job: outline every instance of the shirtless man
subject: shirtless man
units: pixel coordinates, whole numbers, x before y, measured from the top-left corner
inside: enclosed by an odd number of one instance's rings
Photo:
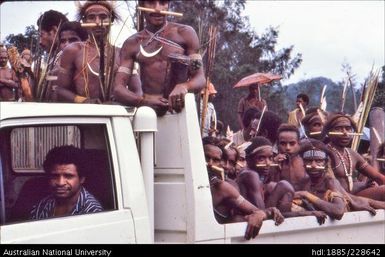
[[[17,100],[17,96],[19,93],[19,87],[17,81],[16,75],[13,70],[8,67],[7,65],[8,61],[8,57],[7,50],[1,46],[0,49],[0,101],[12,101]]]
[[[62,24],[58,33],[59,41],[59,48],[60,52],[58,53],[54,62],[54,66],[49,75],[57,76],[60,70],[60,60],[63,53],[64,48],[70,44],[75,42],[86,41],[88,38],[88,34],[87,30],[83,28],[79,22],[75,21],[65,22]],[[56,91],[57,80],[53,80],[48,86],[46,93],[44,97],[45,100],[50,101],[57,102],[57,98]]]
[[[305,116],[302,120],[302,123],[304,127],[307,137],[312,138],[319,140],[323,139],[322,138],[322,132],[324,125],[323,119],[324,118],[319,115],[324,115],[323,111],[318,108],[312,108],[307,111]]]
[[[237,182],[238,182],[240,189],[242,195],[253,204],[262,209],[266,207],[277,207],[282,212],[290,212],[292,199],[294,195],[294,190],[291,184],[284,180],[277,182],[272,182],[270,179],[270,170],[273,163],[273,150],[271,142],[267,139],[263,137],[258,136],[251,140],[252,144],[246,149],[246,157],[247,167],[239,174]]]
[[[57,61],[57,56],[59,51],[59,47],[58,32],[60,28],[63,23],[68,21],[67,17],[59,11],[54,10],[50,10],[45,12],[40,16],[36,22],[39,30],[39,45],[43,51],[45,51],[48,57],[46,63],[46,69],[39,70],[42,67],[34,67],[36,68],[34,71],[37,76],[36,78],[36,84],[33,89],[35,97],[42,101],[47,100],[46,94],[51,82],[49,77],[54,74],[52,74],[52,70],[55,65],[55,61]]]
[[[205,156],[208,167],[208,171],[210,183],[210,188],[212,195],[215,215],[219,223],[226,223],[247,221],[248,225],[246,230],[245,237],[247,240],[257,236],[264,220],[273,218],[277,226],[285,220],[277,208],[269,208],[265,210],[261,210],[242,197],[236,189],[232,185],[227,182],[222,180],[215,171],[213,167],[217,167],[221,168],[221,164],[222,152],[220,148],[212,144],[208,143],[203,146],[204,148]]]
[[[310,216],[315,216],[320,225],[325,222],[326,216],[325,212],[314,210],[309,210],[294,208],[292,201],[295,193],[292,185],[288,182],[284,180],[273,182],[271,177],[272,173],[273,157],[272,144],[268,139],[261,137],[257,137],[252,140],[252,144],[247,149],[247,168],[242,171],[238,177],[238,182],[241,189],[241,194],[248,200],[259,208],[272,207],[277,207],[281,212],[284,217]]]
[[[228,139],[220,139],[217,146],[219,146],[223,153],[222,160],[222,165],[225,170],[225,173],[226,177],[230,179],[235,181],[237,175],[236,171],[236,167],[239,156],[239,152],[238,150],[232,142]]]
[[[329,216],[334,219],[340,220],[345,212],[348,211],[348,203],[344,197],[344,195],[339,192],[339,182],[332,176],[331,176],[326,172],[328,168],[328,161],[327,148],[319,140],[319,146],[310,145],[302,150],[301,155],[303,159],[305,169],[310,178],[310,179],[304,186],[301,191],[295,191],[295,199],[306,200],[315,207],[315,209],[323,211]],[[324,148],[320,147],[323,145]]]
[[[45,12],[41,15],[37,21],[37,25],[39,29],[40,34],[39,35],[39,44],[41,48],[49,54],[51,54],[50,57],[55,57],[59,45],[58,40],[58,31],[61,25],[68,20],[65,15],[57,11],[53,10],[50,10]]]
[[[290,182],[293,186],[296,191],[303,187],[304,183],[306,183],[309,178],[305,171],[302,158],[298,154],[300,147],[299,141],[300,135],[297,127],[293,125],[286,124],[282,124],[278,129],[278,150],[279,154],[274,157],[274,161],[280,163],[280,180],[286,180]]]
[[[385,174],[385,143],[383,143],[379,146],[377,155],[377,159],[379,166],[379,170],[384,176]]]
[[[86,41],[88,38],[88,34],[86,29],[82,27],[81,28],[81,23],[76,21],[72,21],[68,22],[64,22],[59,31],[59,49],[62,50],[68,45],[72,43],[82,41]]]
[[[116,100],[124,105],[140,106],[144,105],[152,107],[156,111],[158,115],[163,115],[167,110],[180,112],[184,106],[184,97],[187,92],[199,92],[204,87],[205,83],[203,68],[201,64],[201,58],[198,54],[198,50],[200,46],[198,36],[192,27],[167,21],[166,15],[160,14],[160,11],[166,11],[169,7],[170,1],[138,1],[142,7],[154,9],[156,13],[144,13],[146,24],[145,29],[135,34],[127,39],[124,44],[121,51],[121,63],[115,78],[113,94]],[[195,65],[188,65],[188,72],[180,67],[180,70],[167,70],[170,63],[169,56],[178,54],[194,60]],[[130,87],[129,79],[134,73],[133,69],[135,62],[139,63],[143,95],[135,93]],[[167,85],[166,81],[170,79],[170,76],[178,76],[183,77],[182,74],[187,75],[187,78],[176,78],[175,85]],[[125,87],[128,83],[129,88]]]
[[[305,143],[301,148],[300,154],[303,158],[306,171],[310,177],[310,181],[304,185],[303,191],[297,191],[295,194],[295,198],[303,200],[304,198],[317,209],[323,211],[333,218],[340,219],[345,211],[359,211],[363,210],[368,211],[373,215],[377,213],[374,209],[385,209],[385,202],[379,201],[364,197],[356,196],[346,192],[341,185],[338,180],[334,177],[333,173],[328,172],[329,166],[329,160],[333,158],[333,154],[323,142],[316,140],[311,140]],[[345,203],[343,207],[341,201]]]
[[[119,53],[119,49],[115,47],[108,42],[108,36],[112,22],[119,17],[111,4],[107,1],[87,1],[84,5],[80,7],[78,14],[79,17],[84,23],[95,24],[87,27],[89,36],[85,42],[76,42],[69,45],[64,49],[60,62],[56,92],[59,101],[81,103],[99,103],[109,101],[113,77],[118,67]],[[101,74],[100,68],[101,60],[100,54],[104,51],[104,72]]]
[[[332,168],[335,176],[346,191],[353,194],[382,201],[385,201],[385,175],[382,174],[368,163],[362,156],[355,151],[349,148],[352,138],[349,134],[357,130],[354,122],[350,116],[342,114],[335,114],[330,116],[324,128],[324,134],[327,134],[330,140],[328,146],[333,153],[333,158],[334,162]],[[360,182],[357,181],[353,181],[353,171],[356,170],[382,186],[373,185],[371,182],[362,186]]]

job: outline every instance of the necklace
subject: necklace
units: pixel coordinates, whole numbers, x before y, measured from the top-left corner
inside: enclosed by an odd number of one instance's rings
[[[173,41],[161,36],[161,33],[164,31],[168,24],[168,21],[166,21],[164,25],[157,31],[154,33],[153,33],[147,29],[145,29],[145,32],[150,35],[150,39],[148,40],[146,44],[140,46],[142,52],[145,52],[143,48],[147,46],[155,40],[161,43],[161,47],[153,53],[147,53],[147,55],[154,56],[160,52],[160,51],[163,47],[163,45],[167,45],[181,50],[184,51],[184,48],[179,44]],[[144,55],[144,56],[148,57],[145,55]]]
[[[147,29],[145,29],[146,33],[150,35],[151,36],[147,43],[142,47],[144,47],[148,46],[161,32],[163,32],[168,24],[167,20],[164,25],[158,30],[154,33],[153,33]]]
[[[350,193],[352,191],[353,187],[353,180],[352,176],[353,170],[353,164],[351,156],[347,148],[344,147],[343,149],[346,154],[349,163],[349,167],[347,167],[347,165],[343,156],[337,149],[332,146],[333,145],[328,144],[328,145],[331,149],[338,157],[340,160],[340,164],[342,164],[345,175],[348,181],[349,189]],[[339,166],[339,165],[335,167],[335,168]]]

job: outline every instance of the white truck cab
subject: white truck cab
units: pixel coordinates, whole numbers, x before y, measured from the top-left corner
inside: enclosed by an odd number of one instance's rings
[[[275,226],[272,220],[265,220],[259,235],[255,239],[247,241],[243,238],[247,223],[218,224],[214,216],[211,194],[202,145],[194,96],[188,93],[185,100],[186,106],[180,114],[169,114],[158,118],[151,108],[128,109],[117,105],[0,102],[0,244],[20,244],[39,243],[72,244],[181,243],[377,243],[385,244],[385,210],[378,210],[375,217],[366,212],[347,212],[340,221],[328,220],[323,225],[319,225],[315,217],[304,217],[288,218],[279,226]],[[39,220],[29,220],[29,214],[33,205],[47,194],[47,186],[42,165],[45,155],[53,146],[73,144],[86,152],[84,160],[89,168],[86,174],[85,186],[104,206],[104,212]]]

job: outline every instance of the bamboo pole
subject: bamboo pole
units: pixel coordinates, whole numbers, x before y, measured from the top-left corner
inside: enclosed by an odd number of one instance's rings
[[[209,94],[208,92],[208,88],[211,82],[210,79],[210,75],[212,71],[213,66],[215,57],[216,41],[217,27],[211,26],[209,30],[209,44],[207,53],[206,74],[206,85],[204,89],[203,101],[202,105],[201,114],[202,112],[201,119],[201,134],[203,134],[203,130],[205,121],[207,114],[208,98]]]
[[[374,74],[371,70],[371,72],[369,76],[368,81],[366,89],[364,93],[362,102],[363,104],[363,110],[359,117],[357,124],[357,132],[360,133],[362,132],[367,119],[374,99],[375,93],[377,89],[378,84],[379,70],[377,70]],[[357,150],[359,145],[360,139],[359,137],[358,137],[353,138],[351,149],[352,148],[353,150]]]
[[[348,72],[347,71],[348,79],[349,83],[353,99],[354,107],[355,112],[357,109],[357,103],[356,96],[355,94],[353,85],[352,80],[352,75]]]
[[[319,170],[323,170],[326,168],[323,166],[317,166],[315,167],[314,168],[315,169]],[[306,165],[306,168],[309,169],[313,169],[313,168],[311,165]]]
[[[206,166],[209,168],[214,172],[220,176],[222,180],[225,180],[225,176],[224,169],[220,167],[214,165],[210,165],[206,163]]]
[[[266,111],[267,105],[265,105],[262,111],[259,121],[257,126],[255,135],[258,135],[259,130],[260,126],[260,125],[262,122],[263,117]]]
[[[138,10],[145,12],[154,13],[160,13],[160,14],[173,16],[182,17],[183,15],[183,13],[174,12],[170,11],[158,11],[154,9],[142,7],[139,6],[138,8],[137,6]]]
[[[319,107],[322,108],[324,99],[327,86],[328,85],[324,85],[322,89],[320,99],[320,103]]]
[[[256,164],[256,167],[268,167],[266,166],[273,167],[278,167],[279,165],[280,164],[276,164],[274,163],[269,165],[265,164]]]
[[[111,25],[108,23],[99,23],[101,24],[97,23],[81,23],[81,27],[87,28],[102,27],[107,27]]]
[[[344,110],[345,103],[346,99],[346,91],[349,81],[350,80],[346,79],[344,85],[341,97],[341,104],[340,111],[343,112]]]
[[[364,133],[349,132],[348,133],[338,132],[330,131],[332,132],[328,132],[329,135],[333,135],[340,136],[345,135],[345,134],[349,136],[362,136],[363,134]]]

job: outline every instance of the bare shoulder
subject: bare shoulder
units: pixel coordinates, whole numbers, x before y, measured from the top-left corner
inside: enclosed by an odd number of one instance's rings
[[[218,189],[227,197],[233,197],[238,195],[238,191],[237,190],[233,185],[226,181],[220,181],[222,182],[218,184]]]
[[[347,148],[349,152],[353,158],[354,159],[352,160],[357,162],[357,164],[361,164],[365,162],[365,160],[363,156],[356,151],[350,148]]]
[[[199,44],[199,39],[197,34],[193,27],[192,27],[188,25],[170,22],[169,25],[170,23],[171,30],[176,31],[176,33],[186,40],[186,43],[189,44],[196,45],[194,44]]]
[[[63,65],[65,66],[73,64],[79,56],[82,56],[84,47],[86,43],[84,42],[75,42],[70,44],[63,49],[63,53],[61,56],[60,61],[61,65]]]
[[[171,25],[179,31],[177,32],[184,33],[196,33],[196,32],[193,27],[190,26],[185,24],[176,23],[170,22]]]
[[[124,42],[122,48],[124,48],[130,46],[139,44],[144,38],[144,32],[142,31],[137,33],[136,33],[127,38]]]
[[[85,42],[76,42],[72,43],[67,46],[63,49],[63,54],[76,54],[84,48]]]
[[[254,171],[249,169],[244,169],[238,176],[238,178],[239,182],[244,183],[250,183],[252,181],[259,181],[260,179],[258,173]]]
[[[329,176],[325,176],[325,184],[328,190],[329,189],[333,191],[339,191],[337,190],[341,188],[341,186],[339,182],[336,178]]]

